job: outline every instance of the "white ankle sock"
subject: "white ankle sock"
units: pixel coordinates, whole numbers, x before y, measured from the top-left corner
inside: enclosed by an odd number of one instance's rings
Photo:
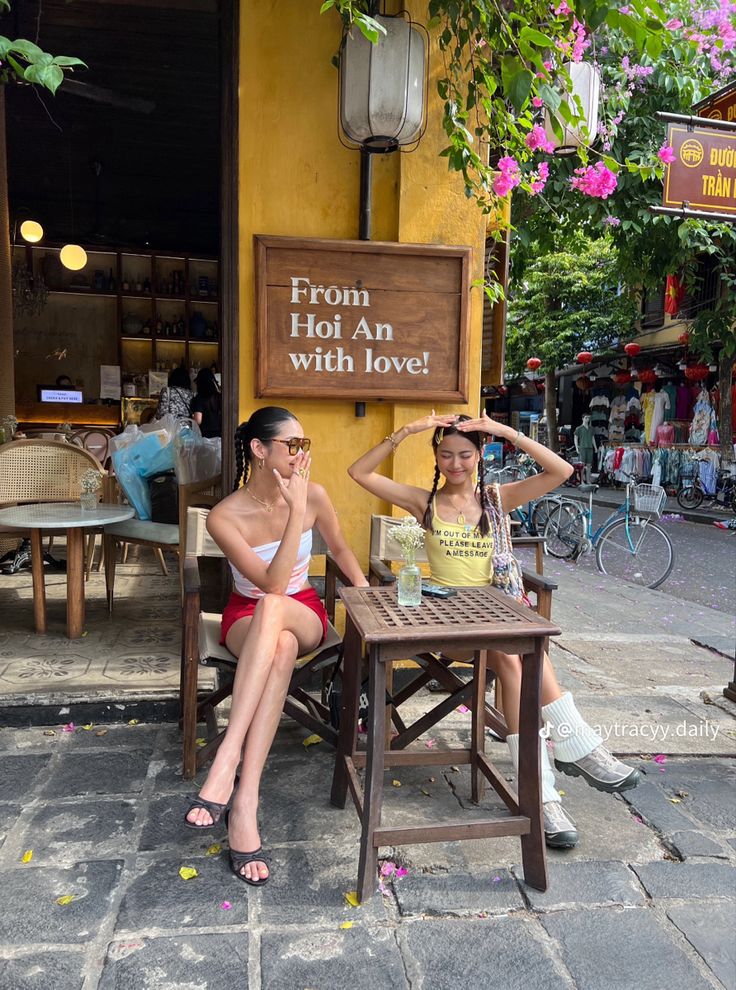
[[[540,736],[541,758],[542,802],[560,801],[561,797],[555,786],[555,778],[548,755],[546,740]],[[509,734],[506,738],[515,772],[518,780],[519,734]]]
[[[566,762],[574,762],[589,754],[593,749],[602,744],[602,739],[581,716],[577,709],[571,693],[567,692],[551,703],[542,707],[541,711],[544,722],[549,725],[549,734],[554,744],[554,754],[557,759]]]

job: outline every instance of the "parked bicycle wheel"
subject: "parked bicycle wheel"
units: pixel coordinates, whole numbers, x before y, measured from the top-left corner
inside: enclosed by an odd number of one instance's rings
[[[596,563],[600,572],[649,588],[656,588],[664,582],[671,572],[674,562],[674,550],[669,537],[660,527],[649,520],[629,518],[628,523],[624,518],[614,522],[601,536],[596,547]]]
[[[569,559],[575,556],[585,537],[585,516],[577,505],[567,502],[560,502],[551,509],[543,533],[547,552],[560,559]]]
[[[681,488],[677,494],[677,501],[680,506],[685,509],[695,509],[701,505],[703,501],[703,492],[699,484],[694,484],[689,486]]]
[[[561,504],[561,500],[559,496],[548,496],[541,497],[534,505],[531,514],[530,523],[529,527],[532,535],[543,535],[552,510]]]

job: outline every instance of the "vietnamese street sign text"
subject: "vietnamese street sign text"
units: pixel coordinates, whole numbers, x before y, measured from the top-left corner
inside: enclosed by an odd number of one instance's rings
[[[470,248],[368,241],[344,241],[256,235],[255,240],[257,296],[256,380],[258,396],[307,396],[333,398],[468,401],[468,346]]]
[[[736,134],[702,128],[688,129],[685,125],[669,124],[667,142],[673,149],[676,159],[667,166],[663,191],[663,207],[684,207],[697,211],[733,214],[736,218]]]

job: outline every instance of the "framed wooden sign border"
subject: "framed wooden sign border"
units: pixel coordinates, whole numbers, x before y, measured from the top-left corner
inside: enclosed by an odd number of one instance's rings
[[[469,293],[472,247],[254,235],[256,270],[256,396],[286,396],[367,400],[467,402],[468,398]],[[363,270],[359,263],[366,254],[374,256]],[[369,314],[371,294],[376,305],[374,315]]]

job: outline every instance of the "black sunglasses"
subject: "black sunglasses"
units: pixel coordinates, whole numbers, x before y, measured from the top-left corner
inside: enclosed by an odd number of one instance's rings
[[[291,438],[287,440],[283,440],[274,438],[273,442],[277,442],[287,446],[289,455],[294,456],[301,450],[305,452],[308,452],[311,446],[311,439],[307,438]]]

